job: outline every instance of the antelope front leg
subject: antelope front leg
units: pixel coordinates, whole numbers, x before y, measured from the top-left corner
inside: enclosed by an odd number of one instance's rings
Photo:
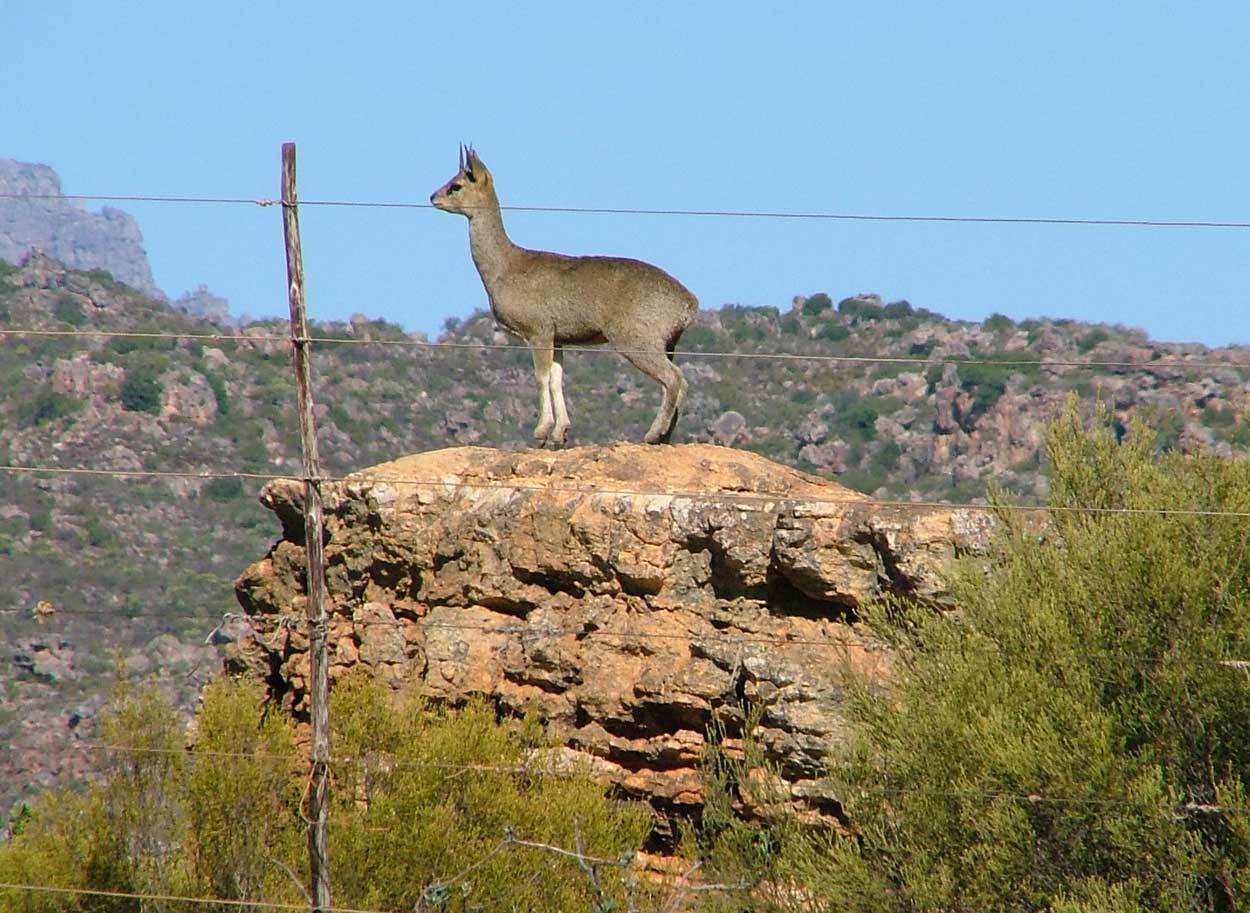
[[[537,340],[531,343],[531,350],[539,395],[539,419],[534,431],[534,437],[539,447],[544,446],[550,435],[555,423],[552,412],[551,382],[553,361],[553,346],[551,341],[541,341]]]
[[[562,445],[566,442],[568,430],[570,423],[562,388],[563,374],[563,351],[561,347],[555,345],[549,379],[550,396],[553,407],[555,423],[550,438],[555,445]]]

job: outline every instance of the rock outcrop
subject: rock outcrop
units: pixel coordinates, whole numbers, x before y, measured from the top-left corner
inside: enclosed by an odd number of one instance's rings
[[[117,208],[105,207],[98,213],[86,210],[75,201],[63,197],[59,176],[50,166],[0,159],[0,192],[24,195],[29,199],[0,199],[0,259],[17,265],[32,250],[38,250],[56,259],[72,270],[106,270],[118,281],[155,297],[164,297],[154,281],[139,225],[133,217]]]
[[[763,709],[757,733],[794,797],[819,807],[836,801],[822,783],[825,756],[844,737],[842,670],[848,666],[885,673],[891,656],[855,622],[863,600],[890,591],[939,607],[947,603],[951,559],[986,548],[991,521],[984,511],[888,505],[744,451],[699,444],[668,447],[619,444],[551,452],[462,447],[406,457],[325,486],[332,681],[360,666],[395,685],[414,680],[434,699],[457,701],[471,694],[488,695],[504,713],[540,712],[564,741],[561,758],[584,758],[626,794],[647,798],[661,811],[695,812],[703,797],[696,767],[709,725],[719,718],[732,730],[746,703]],[[299,720],[307,714],[308,639],[301,621],[305,608],[302,483],[270,483],[261,498],[282,522],[284,537],[236,581],[236,593],[251,625],[227,648],[228,666],[256,675]]]

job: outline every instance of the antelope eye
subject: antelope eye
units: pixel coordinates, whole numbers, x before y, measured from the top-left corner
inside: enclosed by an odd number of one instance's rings
[[[449,193],[459,192],[462,188],[462,185],[459,183],[452,183],[449,187]]]

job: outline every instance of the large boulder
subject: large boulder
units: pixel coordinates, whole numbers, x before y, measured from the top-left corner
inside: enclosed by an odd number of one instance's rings
[[[696,768],[709,725],[720,720],[733,732],[746,704],[760,708],[758,735],[794,797],[820,806],[825,757],[845,736],[843,672],[847,667],[886,674],[891,654],[856,622],[864,601],[891,592],[940,609],[946,606],[952,558],[986,548],[991,522],[984,511],[878,504],[858,493],[745,452],[704,444],[663,447],[619,444],[551,452],[463,447],[410,456],[324,485],[332,681],[360,667],[394,685],[414,682],[434,699],[453,702],[485,694],[506,714],[538,711],[564,739],[561,757],[581,757],[627,794],[647,798],[660,810],[695,811],[703,799]],[[299,721],[308,719],[308,675],[302,482],[271,482],[261,497],[283,523],[283,538],[236,581],[236,592],[251,627],[227,647],[230,667],[254,674]]]

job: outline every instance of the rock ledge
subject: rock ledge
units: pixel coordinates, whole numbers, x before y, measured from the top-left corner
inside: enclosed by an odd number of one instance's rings
[[[875,595],[892,591],[938,607],[947,603],[951,559],[986,548],[991,522],[985,512],[882,505],[850,490],[742,451],[704,444],[658,447],[616,444],[551,452],[464,447],[419,454],[376,466],[325,487],[332,681],[361,665],[395,686],[414,680],[434,699],[456,701],[472,694],[488,695],[506,713],[540,712],[564,738],[553,764],[585,760],[627,794],[647,798],[662,812],[695,812],[703,799],[697,764],[709,723],[738,721],[744,701],[763,707],[758,733],[794,797],[817,807],[835,799],[822,788],[823,760],[844,734],[841,672],[847,665],[886,674],[890,654],[856,625],[857,607]],[[228,665],[266,681],[272,695],[301,720],[307,716],[308,639],[300,623],[305,608],[301,483],[285,480],[268,485],[261,499],[282,521],[284,537],[237,580],[235,592],[252,624],[229,649]]]

